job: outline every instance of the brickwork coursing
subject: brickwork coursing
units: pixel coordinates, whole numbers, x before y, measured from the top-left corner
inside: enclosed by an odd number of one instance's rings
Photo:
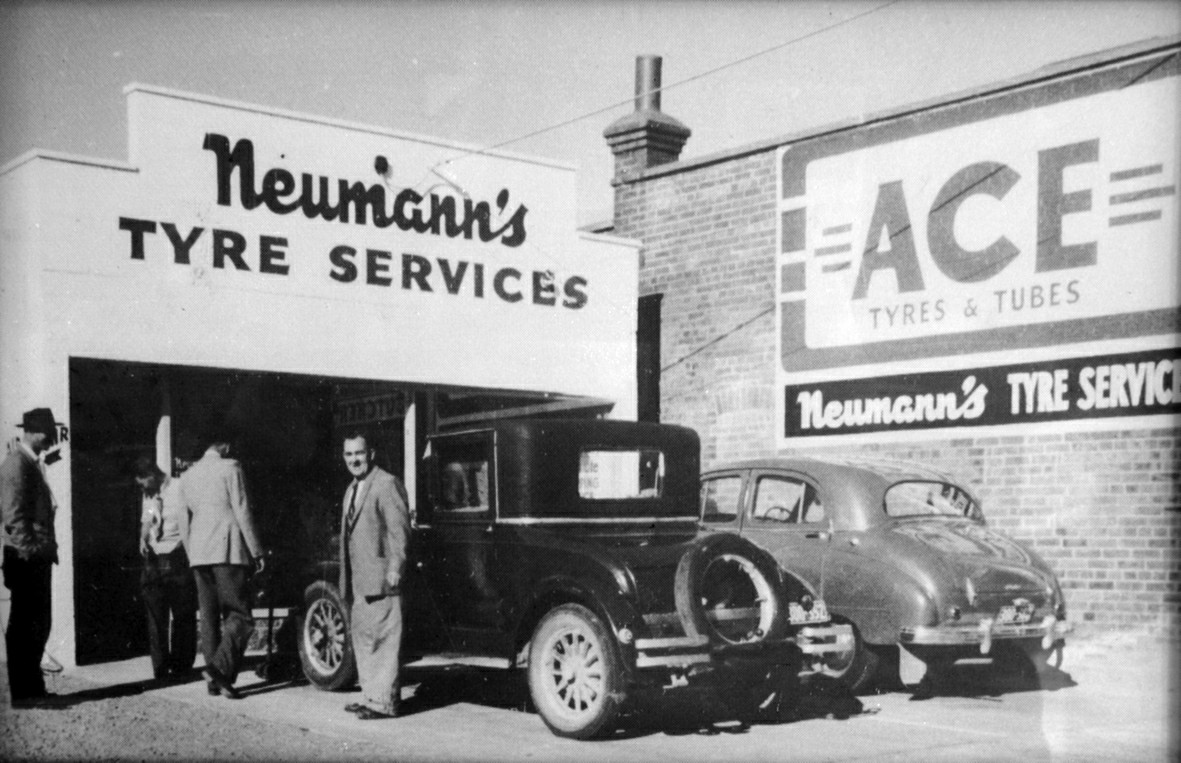
[[[776,163],[773,149],[721,161],[655,173],[637,182],[616,185],[615,233],[644,241],[640,294],[662,293],[661,420],[693,427],[702,435],[703,465],[775,454],[774,395],[776,352],[774,289]],[[1181,458],[1177,427],[1059,434],[1049,425],[1043,434],[1009,437],[973,437],[890,444],[859,444],[855,435],[839,447],[841,454],[866,453],[927,463],[961,476],[977,491],[993,526],[1030,545],[1052,565],[1064,585],[1070,620],[1102,629],[1137,627],[1159,635],[1179,636],[1178,614],[1181,609],[1181,499],[1178,492]]]

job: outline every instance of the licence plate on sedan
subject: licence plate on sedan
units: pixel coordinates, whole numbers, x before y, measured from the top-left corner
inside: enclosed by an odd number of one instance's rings
[[[821,600],[816,600],[810,610],[806,611],[798,602],[789,602],[789,619],[792,624],[820,622],[828,621],[829,617],[825,603]]]
[[[1005,605],[1000,608],[997,615],[997,623],[1007,625],[1017,625],[1029,623],[1032,619],[1034,608],[1032,605],[1026,602],[1020,602],[1014,605]]]

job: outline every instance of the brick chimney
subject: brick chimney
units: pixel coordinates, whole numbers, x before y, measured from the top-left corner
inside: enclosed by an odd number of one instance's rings
[[[684,124],[660,110],[661,56],[644,55],[636,57],[635,80],[635,111],[615,121],[603,133],[615,157],[615,179],[619,180],[648,168],[677,160],[691,132]]]

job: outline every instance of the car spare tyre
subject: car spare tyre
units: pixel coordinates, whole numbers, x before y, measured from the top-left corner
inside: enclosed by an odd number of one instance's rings
[[[687,635],[705,635],[712,643],[741,644],[780,639],[787,635],[789,624],[788,603],[785,599],[781,575],[777,564],[770,555],[750,542],[736,535],[721,533],[702,538],[686,551],[678,563],[675,581],[675,595],[677,610]]]
[[[305,606],[299,642],[299,655],[304,674],[313,685],[324,690],[337,690],[353,686],[357,680],[356,665],[348,627],[348,614],[342,598],[336,586],[325,581],[318,581],[309,585],[305,592]]]

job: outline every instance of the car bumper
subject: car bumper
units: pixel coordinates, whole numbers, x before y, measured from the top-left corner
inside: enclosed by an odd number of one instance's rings
[[[804,676],[822,673],[830,663],[847,659],[848,654],[854,650],[856,642],[852,626],[845,624],[830,624],[822,626],[805,626],[798,631],[795,641],[804,657],[799,675]]]
[[[778,654],[797,651],[804,656],[802,675],[820,672],[827,661],[854,648],[855,642],[852,627],[844,624],[826,624],[799,627],[792,637],[780,641],[737,644],[711,644],[705,636],[635,639],[636,668],[684,668],[732,658],[748,658],[779,662],[786,659]]]
[[[981,654],[989,654],[993,641],[1041,638],[1042,649],[1049,649],[1064,637],[1072,628],[1071,624],[1052,615],[1048,615],[1040,621],[1020,624],[996,622],[993,618],[986,618],[974,624],[927,626],[901,629],[899,641],[904,645],[927,646],[954,646],[979,645]]]

